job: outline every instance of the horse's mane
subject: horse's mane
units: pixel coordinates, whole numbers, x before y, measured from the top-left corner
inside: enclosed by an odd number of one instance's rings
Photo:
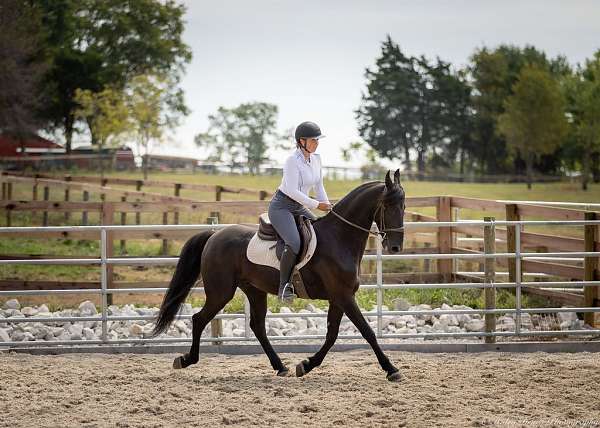
[[[335,206],[343,209],[347,204],[354,200],[357,195],[378,185],[382,185],[385,186],[385,183],[381,181],[373,181],[361,184],[352,190],[336,203]],[[401,185],[394,185],[392,189],[387,191],[381,195],[383,199],[384,204],[392,204],[397,202],[400,198],[404,198],[405,194]],[[329,216],[329,214],[318,218],[316,222]]]
[[[335,203],[334,207],[344,208],[347,204],[354,200],[357,195],[363,192],[367,189],[371,189],[377,185],[384,185],[384,183],[380,181],[374,181],[372,182],[367,182],[362,184],[358,186],[352,190],[336,203]],[[314,221],[318,221],[325,218],[329,216],[329,214],[321,217]]]

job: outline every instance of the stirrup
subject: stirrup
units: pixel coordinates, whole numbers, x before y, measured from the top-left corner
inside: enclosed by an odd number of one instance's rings
[[[292,283],[291,282],[287,282],[283,287],[283,288],[278,294],[278,298],[280,302],[285,303],[289,303],[294,300],[297,296],[295,293],[294,287]]]

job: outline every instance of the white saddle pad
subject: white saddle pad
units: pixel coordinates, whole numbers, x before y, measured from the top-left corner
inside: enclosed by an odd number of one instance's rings
[[[256,232],[250,242],[247,248],[247,257],[250,262],[261,265],[270,266],[279,271],[280,263],[276,256],[275,241],[265,241],[260,239]],[[309,225],[312,233],[311,239],[309,243],[307,252],[305,257],[296,265],[296,269],[300,269],[308,263],[312,257],[316,249],[317,243],[317,238],[312,224]]]

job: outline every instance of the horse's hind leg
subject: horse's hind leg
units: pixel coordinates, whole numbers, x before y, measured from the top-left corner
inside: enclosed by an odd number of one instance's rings
[[[341,320],[343,315],[343,310],[330,302],[327,318],[327,332],[325,341],[323,345],[316,354],[303,361],[296,366],[296,376],[301,377],[320,365],[331,348],[337,339]]]
[[[285,376],[288,372],[288,368],[284,365],[272,346],[267,336],[265,326],[265,318],[267,310],[267,293],[266,293],[249,285],[241,287],[247,296],[250,303],[251,314],[250,325],[257,339],[258,339],[272,366],[279,376]]]
[[[190,365],[197,363],[199,359],[199,351],[201,334],[206,326],[233,297],[235,293],[236,287],[232,281],[220,281],[215,284],[211,281],[204,280],[204,285],[206,297],[206,301],[201,311],[192,316],[192,344],[189,352],[182,356],[176,358],[173,364],[173,368],[178,369],[184,368]]]

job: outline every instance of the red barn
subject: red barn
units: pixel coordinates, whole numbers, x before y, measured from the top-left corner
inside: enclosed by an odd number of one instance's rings
[[[19,157],[25,154],[29,155],[60,154],[65,152],[65,149],[61,146],[44,138],[34,135],[21,141],[11,136],[4,134],[0,134],[0,157]]]

